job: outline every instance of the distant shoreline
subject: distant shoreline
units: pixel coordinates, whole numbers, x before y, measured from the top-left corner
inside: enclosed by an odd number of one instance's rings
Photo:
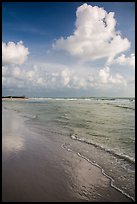
[[[2,99],[29,99],[27,97],[23,96],[2,96]]]

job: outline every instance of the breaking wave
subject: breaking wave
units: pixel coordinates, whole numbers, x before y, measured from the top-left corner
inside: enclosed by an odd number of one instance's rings
[[[88,139],[84,138],[79,138],[75,135],[73,133],[70,137],[72,138],[70,139],[81,141],[79,142],[83,142],[94,146],[106,152],[107,152],[120,159],[122,159],[132,164],[135,164],[135,159],[130,157],[129,156],[117,153],[110,149],[106,149],[106,148],[96,143],[95,143]]]

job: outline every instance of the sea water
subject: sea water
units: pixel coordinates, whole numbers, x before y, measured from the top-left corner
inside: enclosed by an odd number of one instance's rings
[[[15,110],[21,113],[25,117],[27,117],[26,123],[29,128],[43,135],[48,132],[52,133],[53,137],[61,143],[62,148],[77,154],[98,167],[102,170],[102,173],[110,178],[110,185],[116,188],[123,193],[130,197],[134,198],[135,194],[135,144],[135,98],[103,98],[33,98],[25,100],[15,101],[13,100],[3,101],[3,107]]]

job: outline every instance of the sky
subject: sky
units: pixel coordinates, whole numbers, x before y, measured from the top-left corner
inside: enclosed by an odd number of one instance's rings
[[[135,2],[3,2],[2,5],[2,95],[24,95],[30,97],[71,97],[86,96],[134,97],[135,95]]]

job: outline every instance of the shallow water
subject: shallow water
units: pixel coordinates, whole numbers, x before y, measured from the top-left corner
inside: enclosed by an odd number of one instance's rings
[[[26,101],[3,101],[3,106],[6,108],[16,110],[29,120],[26,121],[27,126],[32,130],[39,133],[44,136],[47,132],[55,134],[49,134],[49,137],[54,140],[60,141],[61,146],[68,151],[74,152],[78,155],[86,159],[89,163],[92,162],[102,170],[106,176],[110,177],[111,185],[113,186],[123,193],[134,198],[135,194],[135,153],[135,101],[127,98],[122,99],[98,98],[76,99],[35,99],[24,100]]]

